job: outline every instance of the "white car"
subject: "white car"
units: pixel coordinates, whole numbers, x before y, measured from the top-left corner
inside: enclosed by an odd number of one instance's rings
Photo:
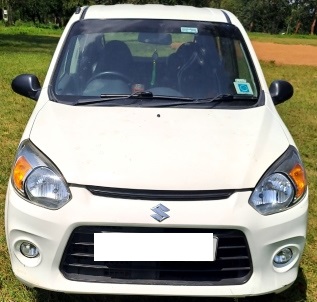
[[[70,20],[61,37],[42,87],[34,74],[18,75],[12,82],[13,91],[38,101],[25,129],[14,161],[6,198],[6,236],[14,274],[27,286],[61,292],[140,295],[205,296],[239,297],[282,292],[295,281],[305,243],[308,207],[308,191],[305,172],[297,147],[274,107],[293,95],[292,85],[282,80],[274,81],[268,88],[259,63],[246,32],[235,16],[227,11],[217,9],[156,5],[126,5],[80,7]]]

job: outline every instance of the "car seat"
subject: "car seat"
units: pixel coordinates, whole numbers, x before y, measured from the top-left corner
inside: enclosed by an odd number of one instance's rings
[[[168,57],[167,62],[166,82],[168,86],[175,89],[179,89],[178,82],[178,74],[183,66],[184,66],[193,53],[194,51],[194,47],[195,47],[193,42],[187,42],[182,44],[181,44],[175,53],[173,53]]]
[[[169,66],[171,75],[177,78],[177,88],[184,96],[196,98],[201,98],[214,97],[220,94],[227,92],[226,88],[228,85],[228,78],[226,75],[213,37],[206,36],[196,37],[195,42],[189,42],[182,44],[174,55],[169,58]]]
[[[103,53],[98,64],[96,69],[95,74],[101,72],[110,71],[120,73],[124,75],[129,78],[132,76],[133,66],[133,58],[130,50],[126,43],[118,40],[113,40],[106,43],[104,47]]]
[[[131,94],[131,87],[130,87],[133,68],[133,58],[130,50],[126,43],[117,40],[113,40],[106,43],[104,46],[102,54],[91,77],[88,81],[83,93],[85,95],[93,96],[103,94]]]

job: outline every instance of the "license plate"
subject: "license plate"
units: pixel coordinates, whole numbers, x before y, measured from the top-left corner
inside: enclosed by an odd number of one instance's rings
[[[218,239],[211,233],[124,233],[111,232],[107,233],[94,233],[94,261],[214,261],[216,253]]]

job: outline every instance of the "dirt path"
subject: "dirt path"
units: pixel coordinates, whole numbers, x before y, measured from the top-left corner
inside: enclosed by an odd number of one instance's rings
[[[256,42],[252,42],[253,45],[259,59],[265,61],[275,61],[275,63],[279,64],[300,65],[304,65],[317,66],[317,47],[308,45],[287,45],[271,43]]]

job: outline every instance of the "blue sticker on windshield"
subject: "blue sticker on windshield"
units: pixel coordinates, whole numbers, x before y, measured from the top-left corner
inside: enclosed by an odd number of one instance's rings
[[[237,94],[253,95],[253,91],[250,84],[245,81],[247,80],[241,79],[236,79],[234,83],[234,84]]]
[[[181,31],[182,33],[186,33],[197,34],[198,32],[198,28],[190,27],[181,27]]]

